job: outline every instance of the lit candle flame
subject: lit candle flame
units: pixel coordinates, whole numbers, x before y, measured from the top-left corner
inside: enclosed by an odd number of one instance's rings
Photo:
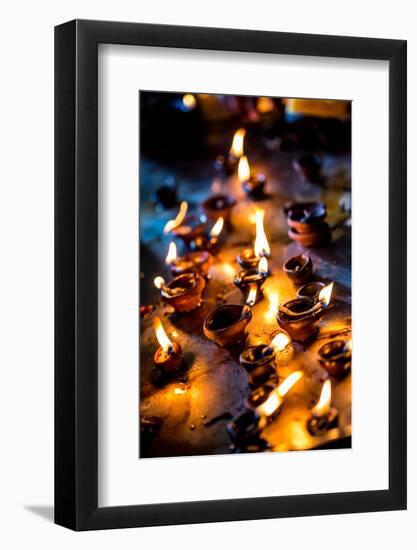
[[[167,353],[171,351],[173,347],[172,343],[168,337],[162,325],[161,319],[158,317],[153,317],[153,324],[156,336],[157,339],[162,349]]]
[[[331,282],[331,283],[322,289],[319,294],[319,299],[325,306],[329,305],[332,293],[333,286],[334,282]]]
[[[312,409],[312,414],[315,416],[322,416],[329,412],[331,400],[331,380],[327,379],[323,384],[319,401]]]
[[[220,234],[222,230],[224,225],[224,221],[223,217],[219,217],[214,225],[210,231],[210,236],[213,237],[218,237]]]
[[[165,281],[161,276],[157,276],[156,278],[155,276],[154,283],[155,287],[159,289],[159,290],[165,285]]]
[[[169,246],[168,252],[166,257],[165,260],[166,265],[170,265],[173,261],[177,259],[177,250],[175,242],[171,242]]]
[[[196,99],[193,94],[185,94],[182,99],[183,105],[189,110],[191,110],[195,108],[197,102]]]
[[[281,405],[284,397],[290,390],[303,376],[303,371],[296,371],[292,373],[273,391],[265,402],[257,408],[258,414],[265,416],[269,416],[277,411]]]
[[[261,258],[258,265],[258,272],[262,274],[267,274],[268,272],[268,262],[266,257],[265,256]]]
[[[271,346],[277,350],[279,351],[283,351],[291,341],[290,337],[285,333],[283,332],[279,332],[273,339],[271,342]]]
[[[257,285],[254,283],[252,283],[249,288],[249,291],[248,296],[246,302],[247,305],[252,306],[255,304],[257,295]]]
[[[256,209],[256,236],[254,244],[254,250],[256,257],[260,258],[263,256],[269,257],[270,253],[270,249],[269,245],[264,229],[264,224],[263,226],[265,211],[262,209]]]
[[[250,168],[249,163],[247,157],[244,155],[240,157],[238,165],[238,178],[241,183],[243,183],[249,180],[250,178]]]
[[[230,150],[230,154],[231,154],[237,157],[241,157],[243,155],[244,149],[244,138],[246,134],[246,130],[244,128],[240,128],[235,132]]]
[[[278,311],[279,303],[279,295],[277,291],[268,291],[267,294],[269,305],[267,310],[265,314],[266,320],[270,321],[271,322],[275,322]]]
[[[164,234],[166,234],[170,232],[174,229],[180,226],[184,219],[186,215],[188,209],[188,205],[186,201],[181,202],[181,203],[179,211],[177,215],[174,219],[167,222],[163,230]]]

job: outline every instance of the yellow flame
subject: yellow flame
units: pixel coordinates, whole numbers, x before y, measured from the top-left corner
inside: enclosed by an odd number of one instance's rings
[[[268,262],[266,257],[265,256],[261,258],[258,265],[258,269],[259,273],[263,274],[267,274],[268,272]]]
[[[167,222],[163,230],[164,234],[166,234],[170,232],[174,229],[180,226],[184,219],[186,215],[188,209],[188,205],[186,201],[183,201],[180,206],[180,208],[176,218]]]
[[[284,397],[290,390],[303,376],[303,371],[295,371],[288,376],[271,394],[265,402],[257,408],[258,413],[262,415],[269,416],[277,411],[281,405]]]
[[[224,221],[223,217],[219,217],[214,225],[210,231],[210,236],[213,237],[218,237],[220,234],[222,230],[224,225]]]
[[[320,398],[318,402],[312,409],[312,414],[315,416],[322,416],[326,414],[330,409],[331,397],[331,380],[327,379],[324,383],[322,387]]]
[[[174,392],[172,392],[176,395],[180,395],[186,393],[186,389],[178,387],[176,387],[175,389],[174,387]]]
[[[246,130],[244,128],[240,128],[235,132],[230,150],[231,154],[237,157],[241,157],[243,155],[244,151],[244,138],[246,134]]]
[[[252,283],[249,288],[249,291],[248,296],[246,302],[246,304],[251,306],[255,304],[257,295],[257,285],[254,283]]]
[[[285,333],[283,332],[279,332],[273,339],[271,342],[271,346],[278,350],[279,351],[283,351],[291,341],[290,337]]]
[[[156,336],[159,343],[162,348],[165,352],[168,352],[172,349],[173,345],[166,333],[162,325],[161,319],[158,317],[154,317],[153,324]]]
[[[196,99],[193,94],[185,94],[182,99],[184,106],[190,110],[194,109],[196,105],[197,102]]]
[[[169,246],[168,252],[166,257],[165,260],[166,265],[170,265],[173,261],[177,259],[177,250],[175,242],[171,242]]]
[[[276,320],[276,316],[278,312],[279,302],[279,295],[277,291],[271,291],[267,292],[267,294],[268,299],[269,303],[268,308],[265,313],[265,316],[267,320],[272,322]]]
[[[322,289],[319,294],[319,299],[325,306],[329,305],[332,293],[333,286],[334,282],[331,282],[331,283]]]
[[[162,277],[158,276],[154,278],[154,284],[156,288],[160,289],[165,285],[165,281]]]
[[[263,223],[264,219],[265,211],[262,209],[256,209],[256,236],[254,244],[254,250],[256,257],[260,258],[263,256],[270,256],[270,249],[268,241],[265,232]]]
[[[241,183],[248,181],[250,178],[250,168],[249,163],[247,157],[243,155],[243,156],[240,157],[238,165],[238,178]]]

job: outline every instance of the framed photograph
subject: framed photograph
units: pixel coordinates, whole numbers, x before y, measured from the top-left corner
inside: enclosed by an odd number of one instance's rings
[[[76,530],[83,530],[393,510],[406,508],[406,41],[394,40],[76,20],[55,28],[56,357],[55,366],[55,523]]]

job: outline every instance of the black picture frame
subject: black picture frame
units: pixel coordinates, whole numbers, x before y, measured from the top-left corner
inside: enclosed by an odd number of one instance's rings
[[[55,27],[55,523],[76,530],[84,530],[332,514],[406,509],[406,111],[406,40],[395,40],[209,28],[205,28],[96,21],[74,20]],[[384,60],[389,62],[389,403],[389,489],[383,490],[254,498],[110,507],[98,507],[98,352],[97,348],[98,320],[98,45],[104,43],[329,57]]]

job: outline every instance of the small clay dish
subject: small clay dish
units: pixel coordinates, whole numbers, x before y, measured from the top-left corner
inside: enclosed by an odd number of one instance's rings
[[[288,237],[305,247],[309,247],[326,242],[330,241],[330,231],[327,223],[322,223],[322,224],[315,226],[314,230],[307,232],[300,232],[294,228],[289,227],[288,232]]]
[[[324,222],[327,212],[325,205],[320,202],[304,202],[302,203],[292,203],[284,207],[284,211],[287,217],[287,222],[290,228],[301,234],[302,233],[309,233],[313,231]]]
[[[315,436],[320,436],[324,435],[327,431],[338,426],[338,413],[335,408],[331,407],[329,411],[325,415],[317,416],[312,415],[307,422],[307,428],[310,435]]]
[[[291,281],[296,284],[302,284],[308,281],[312,277],[313,266],[311,258],[306,254],[302,254],[293,257],[288,260],[284,263],[283,269],[286,274]]]
[[[268,275],[267,273],[262,273],[255,269],[248,270],[242,270],[235,276],[234,281],[235,286],[240,290],[245,300],[252,284],[256,284],[257,289],[256,303],[262,298],[261,288],[266,279]]]
[[[313,281],[302,286],[297,290],[296,294],[298,298],[306,298],[317,302],[321,290],[325,287],[325,283]]]
[[[274,349],[272,347],[262,344],[254,346],[251,346],[245,349],[241,354],[239,359],[242,366],[244,366],[246,370],[251,371],[258,367],[262,366],[267,364],[274,363],[275,353]]]
[[[231,211],[236,202],[235,199],[229,195],[218,194],[212,196],[205,200],[202,204],[202,208],[208,219],[215,223],[222,216],[224,220],[226,222],[230,221]]]
[[[332,376],[337,377],[341,377],[349,371],[351,367],[351,350],[347,346],[345,341],[338,339],[337,340],[333,340],[323,345],[318,351],[320,365]]]
[[[231,440],[238,445],[243,441],[254,439],[258,436],[259,432],[258,424],[260,419],[259,415],[254,409],[248,409],[231,420],[227,425],[227,431]]]
[[[298,298],[288,302],[279,308],[277,316],[278,323],[290,336],[294,341],[304,342],[316,334],[318,329],[317,325],[325,310],[325,306],[321,303],[317,303],[312,300]]]
[[[219,307],[212,311],[205,319],[203,327],[204,333],[208,339],[212,340],[218,345],[222,347],[229,347],[240,343],[246,337],[245,328],[252,318],[252,314],[248,305],[238,305],[228,304]]]
[[[182,224],[178,227],[172,230],[172,234],[181,239],[189,249],[190,243],[200,236],[205,235],[207,227],[197,216],[193,215],[188,215],[184,220]]]
[[[206,277],[208,275],[208,271],[213,261],[212,255],[207,251],[195,251],[197,252],[192,252],[176,259],[172,261],[170,265],[171,273],[176,276],[187,273],[197,272]]]
[[[178,342],[174,342],[170,351],[165,351],[163,348],[159,347],[155,353],[154,358],[154,363],[162,372],[166,373],[170,373],[175,371],[182,367],[182,350],[180,345]]]
[[[206,283],[205,279],[197,273],[184,273],[184,274],[177,276],[164,287],[162,288],[161,293],[162,300],[167,304],[173,307],[176,311],[181,313],[188,312],[196,308],[200,305],[203,291],[205,287]]]

